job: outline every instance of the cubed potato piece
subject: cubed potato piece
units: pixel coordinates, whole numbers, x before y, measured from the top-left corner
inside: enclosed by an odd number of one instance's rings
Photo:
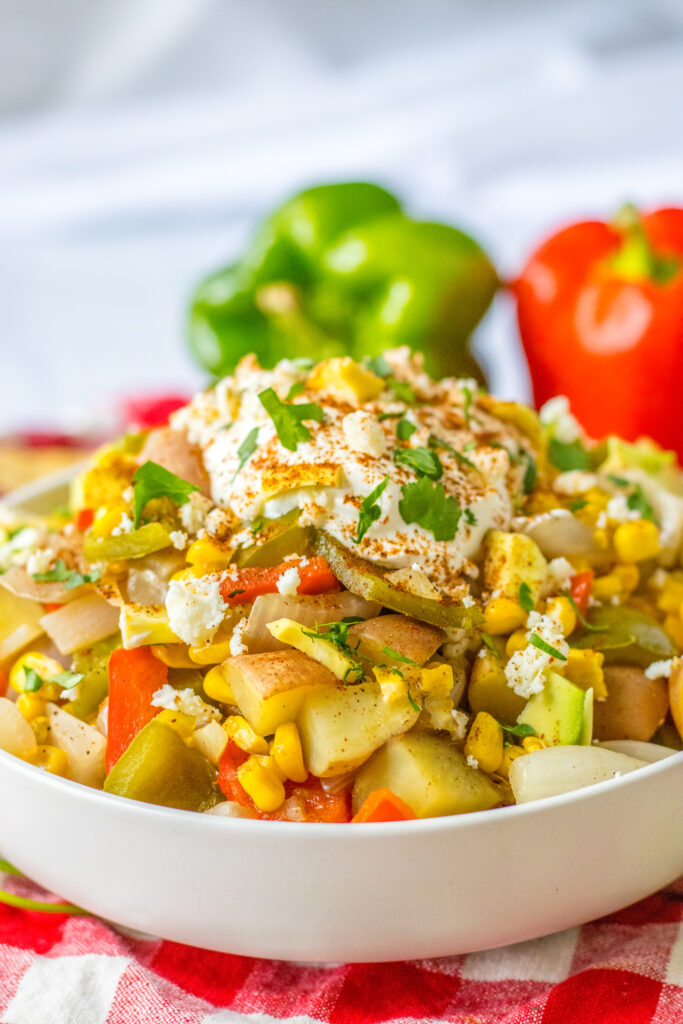
[[[529,586],[534,603],[539,599],[547,564],[546,560],[535,542],[529,537],[520,533],[508,533],[492,529],[487,535],[485,543],[484,579],[487,589],[518,601],[520,583],[525,583]]]
[[[355,814],[369,794],[377,789],[388,788],[412,807],[419,818],[457,814],[489,809],[501,804],[501,795],[497,787],[486,774],[468,765],[463,753],[445,738],[424,733],[412,733],[389,740],[363,767],[356,778],[353,790],[353,810]]]
[[[311,635],[313,631],[288,618],[281,618],[267,624],[267,629],[274,638],[300,651],[327,668],[340,680],[346,682],[356,682],[363,674],[362,667],[358,660],[353,659],[324,637]]]
[[[504,672],[503,661],[496,658],[489,651],[482,656],[474,659],[468,686],[468,702],[473,713],[487,712],[503,724],[513,725],[525,706],[526,699],[518,695],[508,684]]]
[[[669,706],[667,680],[661,679],[649,680],[641,668],[631,665],[607,665],[604,669],[604,679],[608,696],[594,705],[594,733],[597,740],[614,740],[627,739],[649,741],[665,720]]]
[[[21,758],[27,757],[35,752],[37,745],[33,730],[27,721],[22,716],[13,702],[6,698],[0,696],[0,749]]]
[[[299,651],[285,650],[252,655],[241,655],[224,662],[222,672],[233,693],[240,711],[258,733],[265,736],[273,733],[279,724],[295,719],[304,698],[311,690],[320,687],[329,687],[337,683],[334,675],[326,668]]]
[[[208,759],[218,766],[228,742],[228,732],[216,721],[211,721],[206,725],[194,731],[193,738],[197,748]]]
[[[170,628],[168,614],[165,607],[154,605],[147,606],[135,603],[122,605],[120,610],[119,627],[122,636],[123,646],[127,649],[150,645],[163,644],[179,644],[179,639]]]
[[[383,648],[387,648],[421,665],[426,663],[445,640],[445,633],[439,628],[399,614],[390,614],[376,617],[354,625],[349,629],[349,644],[354,647],[358,644],[358,653],[374,664],[401,665],[401,660],[393,657]]]
[[[4,587],[0,585],[0,667],[7,668],[18,652],[43,634],[45,630],[39,621],[44,614],[43,604],[28,598],[17,596]]]
[[[349,686],[337,685],[312,691],[304,698],[297,719],[306,766],[317,777],[329,777],[355,769],[388,739],[410,729],[419,716],[419,706],[411,703],[407,690],[400,696],[392,694],[390,699],[385,699],[378,681],[373,680],[361,684]]]
[[[50,726],[49,743],[63,750],[68,756],[68,774],[69,778],[82,784],[98,788],[102,786],[105,776],[105,763],[106,739],[97,729],[83,722],[54,704],[48,702],[47,710]]]

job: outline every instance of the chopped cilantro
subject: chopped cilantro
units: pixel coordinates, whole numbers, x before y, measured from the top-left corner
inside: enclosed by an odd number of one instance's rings
[[[355,540],[356,543],[360,543],[362,539],[372,525],[381,516],[381,510],[377,502],[389,483],[390,478],[388,474],[361,502],[358,523],[357,534]]]
[[[100,573],[98,569],[93,569],[90,574],[82,574],[74,570],[68,569],[63,559],[59,559],[51,570],[41,573],[33,574],[33,578],[38,582],[64,582],[66,589],[72,589],[81,585],[95,582],[100,578]]]
[[[471,406],[473,398],[471,389],[463,385],[462,390],[465,399],[463,409],[463,413],[467,426],[470,427]]]
[[[388,385],[398,399],[409,405],[414,405],[417,399],[414,390],[407,382],[399,380],[391,375],[387,380]]]
[[[590,503],[585,499],[579,499],[572,501],[569,507],[569,511],[574,514],[587,506]]]
[[[69,671],[64,671],[48,681],[51,683],[55,683],[64,689],[70,689],[77,685],[84,677],[82,673],[80,673]]]
[[[428,440],[429,447],[433,449],[443,449],[453,456],[458,462],[468,467],[476,470],[477,468],[473,462],[447,442],[434,434],[430,434]]]
[[[280,400],[272,387],[261,392],[258,397],[273,421],[279,440],[283,447],[291,451],[295,451],[299,443],[304,443],[310,440],[311,436],[310,431],[303,424],[303,420],[313,420],[317,422],[322,422],[324,416],[323,409],[315,403],[288,404]]]
[[[567,662],[567,657],[558,650],[549,644],[536,634],[532,634],[529,641],[531,645],[563,662]]]
[[[264,518],[262,517],[256,520],[250,529],[250,533],[253,535],[257,535],[264,528],[265,522]]]
[[[477,449],[477,441],[472,440],[463,445],[463,452],[473,451]]]
[[[433,450],[423,447],[405,448],[397,449],[394,453],[394,462],[398,465],[405,465],[414,470],[417,475],[434,480],[440,479],[443,474],[443,467],[440,460]]]
[[[306,387],[305,382],[301,381],[295,381],[291,386],[286,396],[286,401],[291,401],[295,397],[304,391]]]
[[[365,359],[365,364],[368,370],[381,378],[385,378],[391,375],[391,368],[384,356],[380,354],[374,357]]]
[[[528,495],[533,491],[537,476],[537,469],[535,461],[529,453],[525,451],[524,455],[526,459],[526,468],[525,470],[522,484],[524,493]]]
[[[463,511],[466,521],[469,525],[473,526],[477,525],[477,519],[475,515],[469,507],[466,507]]]
[[[636,484],[634,490],[628,496],[626,500],[628,509],[638,513],[643,519],[647,519],[656,522],[655,513],[640,484]]]
[[[519,587],[519,602],[523,610],[528,613],[533,611],[535,606],[530,587],[527,582],[522,582]]]
[[[632,482],[623,477],[613,474],[608,474],[608,479],[616,486],[622,488],[630,487]]]
[[[535,729],[530,725],[526,723],[520,723],[515,725],[509,726],[499,722],[500,727],[504,732],[517,737],[522,737],[536,736],[537,734]]]
[[[404,412],[393,412],[385,411],[387,412],[380,413],[377,418],[379,422],[382,422],[389,419],[400,419],[404,416]]]
[[[419,704],[415,701],[410,691],[410,687],[408,684],[406,691],[409,703],[414,711],[420,712],[421,708]]]
[[[357,648],[352,646],[349,642],[349,632],[351,625],[364,621],[361,617],[349,616],[335,622],[318,624],[311,630],[303,629],[305,635],[315,639],[321,638],[326,640],[343,653],[352,663],[345,673],[343,681],[347,683],[347,679],[352,673],[356,678],[364,674],[362,664],[358,661]]]
[[[491,654],[498,660],[501,660],[501,654],[493,638],[488,634],[484,632],[480,633],[482,641]]]
[[[588,452],[579,440],[568,443],[553,439],[549,441],[548,454],[550,463],[561,472],[566,472],[576,470],[589,470],[591,466]]]
[[[228,599],[232,599],[241,594],[245,593],[245,589],[236,589],[232,591],[227,595]]]
[[[138,528],[143,510],[149,501],[158,498],[167,497],[177,505],[183,505],[188,501],[191,493],[200,490],[197,486],[182,479],[155,462],[149,460],[136,470],[132,480],[134,492],[134,527]]]
[[[419,663],[388,646],[382,646],[382,653],[390,657],[399,662],[415,666],[419,666]]]
[[[436,541],[452,541],[456,535],[462,512],[455,498],[446,494],[443,484],[434,482],[423,476],[415,482],[402,486],[401,491],[402,496],[398,503],[399,513],[406,524],[415,523],[431,533]]]
[[[564,592],[572,607],[578,620],[586,630],[596,632],[604,632],[608,630],[609,626],[595,626],[590,624],[585,618],[579,609],[569,589]]]
[[[415,425],[405,418],[400,418],[396,426],[396,434],[400,441],[408,441],[417,429]]]
[[[29,693],[38,691],[43,685],[44,681],[34,669],[25,667],[23,670],[24,674],[23,691]]]
[[[259,427],[253,427],[237,449],[238,465],[232,480],[233,483],[237,476],[246,463],[256,450],[258,445],[258,441]]]

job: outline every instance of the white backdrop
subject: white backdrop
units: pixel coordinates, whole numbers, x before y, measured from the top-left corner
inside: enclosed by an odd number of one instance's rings
[[[183,323],[187,297],[199,276],[234,255],[258,218],[294,188],[320,180],[366,176],[396,188],[417,213],[451,219],[479,235],[505,272],[512,275],[541,233],[573,215],[609,213],[625,199],[648,203],[683,200],[683,7],[679,0],[574,3],[351,0],[340,4],[318,0],[111,0],[0,0],[0,329],[3,389],[0,429],[106,415],[108,399],[132,389],[192,388],[203,379],[184,352]],[[489,361],[494,388],[509,396],[522,396],[526,387],[510,306],[502,298],[481,333],[480,344]]]

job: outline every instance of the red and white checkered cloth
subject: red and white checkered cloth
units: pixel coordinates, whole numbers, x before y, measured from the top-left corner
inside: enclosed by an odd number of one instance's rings
[[[235,1024],[290,1020],[303,1024],[378,1024],[393,1021],[448,1021],[457,1024],[681,1024],[683,1020],[683,878],[678,883],[628,909],[582,927],[502,949],[443,959],[375,965],[306,966],[213,953],[160,940],[129,937],[95,918],[50,915],[0,906],[0,1024]],[[6,887],[38,900],[46,896],[25,880],[6,879]]]

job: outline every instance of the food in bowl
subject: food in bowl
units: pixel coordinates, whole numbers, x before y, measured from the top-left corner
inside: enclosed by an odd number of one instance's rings
[[[285,360],[268,372],[247,356],[234,372],[172,415],[169,426],[126,437],[100,450],[72,485],[70,508],[8,524],[0,553],[0,659],[6,670],[6,695],[0,698],[0,747],[51,772],[119,796],[212,814],[304,822],[369,822],[461,814],[532,800],[614,777],[679,749],[683,727],[683,574],[679,567],[683,527],[683,480],[672,456],[649,442],[589,441],[560,398],[540,413],[481,392],[473,380],[432,380],[406,348],[360,363],[344,357],[321,361]]]

